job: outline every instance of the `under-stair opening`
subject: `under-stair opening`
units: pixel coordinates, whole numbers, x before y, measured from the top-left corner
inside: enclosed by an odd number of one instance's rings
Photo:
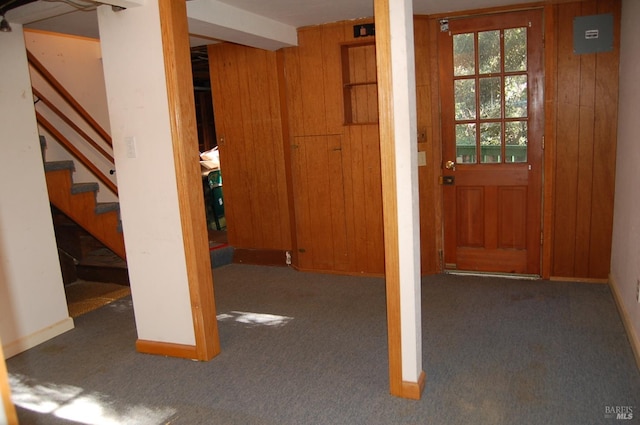
[[[126,262],[76,223],[52,204],[51,209],[62,274],[70,317],[77,317],[130,294],[128,271]]]

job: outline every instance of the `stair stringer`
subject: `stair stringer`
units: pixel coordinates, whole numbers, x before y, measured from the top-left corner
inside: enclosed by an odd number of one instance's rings
[[[45,163],[45,174],[50,202],[85,230],[111,250],[122,259],[126,259],[124,240],[121,230],[118,210],[101,208],[96,199],[96,193],[98,189],[97,183],[86,183],[74,184],[72,174],[74,169],[73,161],[63,161],[57,163],[58,166],[51,167],[46,166],[53,163]]]

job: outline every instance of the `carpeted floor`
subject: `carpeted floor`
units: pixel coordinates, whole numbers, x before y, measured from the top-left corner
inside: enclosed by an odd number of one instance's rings
[[[620,424],[614,412],[625,408],[634,417],[621,423],[640,423],[640,375],[608,286],[600,285],[442,275],[423,278],[423,366],[428,378],[421,401],[400,400],[388,394],[384,279],[350,277],[296,272],[288,268],[233,265],[213,270],[222,353],[208,363],[135,353],[136,333],[130,296],[76,318],[76,328],[7,361],[13,394],[22,424],[259,424],[263,425],[336,424],[389,425],[446,424]]]

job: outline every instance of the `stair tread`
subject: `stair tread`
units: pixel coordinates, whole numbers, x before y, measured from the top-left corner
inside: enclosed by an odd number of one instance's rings
[[[45,162],[45,171],[67,170],[66,169],[73,171],[75,170],[75,165],[73,161],[71,160],[63,160],[61,161],[49,161]]]
[[[71,192],[72,194],[76,194],[94,191],[98,191],[99,187],[98,183],[92,182],[88,182],[84,183],[76,183],[72,184],[71,188]]]
[[[98,214],[106,213],[112,211],[119,211],[120,207],[118,202],[98,202],[96,205],[95,209],[95,213]]]

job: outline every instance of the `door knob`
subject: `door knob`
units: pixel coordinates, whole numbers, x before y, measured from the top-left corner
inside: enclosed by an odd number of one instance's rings
[[[445,168],[449,170],[455,171],[456,165],[454,161],[449,161],[451,160],[445,162]]]

